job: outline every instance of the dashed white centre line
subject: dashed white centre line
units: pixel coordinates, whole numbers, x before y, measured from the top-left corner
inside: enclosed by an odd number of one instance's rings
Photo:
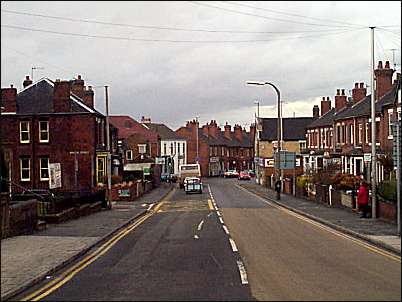
[[[243,263],[242,261],[238,260],[237,263],[240,274],[242,284],[248,284],[247,274]]]
[[[224,225],[222,225],[223,228],[227,235],[228,234],[229,236],[229,233],[228,228]]]
[[[219,219],[222,225],[223,223],[224,225],[224,222],[222,218],[220,216]]]
[[[201,231],[202,225],[204,224],[204,220],[202,220],[199,224],[197,229],[199,230],[197,231]]]
[[[233,239],[231,238],[229,238],[229,241],[231,245],[233,253],[234,252],[238,252],[237,246],[236,245]]]
[[[221,215],[219,211],[216,212],[219,217],[221,217]]]

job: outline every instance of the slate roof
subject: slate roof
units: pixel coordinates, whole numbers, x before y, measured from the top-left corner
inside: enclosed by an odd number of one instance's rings
[[[16,101],[18,110],[17,114],[23,114],[54,113],[53,103],[54,89],[54,82],[47,78],[43,78],[26,87],[18,93]],[[82,99],[70,92],[71,112],[82,113],[95,113],[103,115],[95,109],[89,107],[84,103]]]
[[[118,128],[118,137],[121,139],[125,139],[134,134],[141,133],[145,138],[150,139],[154,141],[158,139],[158,135],[145,127],[140,123],[135,120],[129,116],[122,116],[114,115],[109,117],[109,121],[114,127]]]
[[[334,120],[338,120],[350,118],[360,116],[371,116],[371,94],[364,98],[364,99],[343,111],[335,115]],[[400,80],[397,85],[393,85],[393,88],[376,102],[375,107],[376,113],[380,113],[384,106],[392,105],[394,103],[397,96],[398,89],[400,89]]]
[[[330,110],[325,114],[319,118],[316,119],[305,128],[314,128],[319,127],[332,126],[333,120],[334,120],[335,108],[333,108]]]
[[[156,123],[143,123],[142,125],[152,131],[157,133],[162,140],[184,140],[184,139],[178,136],[176,132],[175,132],[164,124]]]
[[[293,118],[283,118],[283,141],[305,140],[305,131],[308,125],[312,123],[315,118],[311,117],[297,117]],[[277,140],[277,118],[259,118],[260,122],[262,125],[261,140],[266,141],[270,141]]]

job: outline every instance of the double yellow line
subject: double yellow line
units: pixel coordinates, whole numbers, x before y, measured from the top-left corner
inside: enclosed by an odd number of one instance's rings
[[[21,301],[37,301],[47,296],[66,283],[70,280],[79,272],[85,268],[107,252],[110,249],[121,239],[128,234],[137,227],[150,217],[155,214],[165,201],[162,201],[151,211],[140,218],[134,222],[130,225],[126,227],[115,235],[94,252],[83,259],[50,282],[44,286],[37,290],[31,294],[21,299]]]

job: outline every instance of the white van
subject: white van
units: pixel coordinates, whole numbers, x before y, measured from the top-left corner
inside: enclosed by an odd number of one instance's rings
[[[179,183],[179,187],[182,188],[184,187],[184,181],[186,177],[201,177],[201,172],[200,165],[198,164],[185,164],[179,166],[179,180],[178,178]]]

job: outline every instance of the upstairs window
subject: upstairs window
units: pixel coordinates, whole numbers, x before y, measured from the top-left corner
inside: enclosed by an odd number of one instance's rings
[[[132,160],[133,159],[133,155],[132,150],[127,150],[126,153],[126,159],[128,160]]]
[[[30,141],[30,132],[29,121],[21,121],[20,124],[20,143],[29,143]]]
[[[49,179],[49,158],[47,157],[43,157],[39,159],[40,169],[40,180],[43,181],[48,181]]]
[[[49,122],[47,121],[39,121],[39,140],[41,143],[45,143],[49,142]]]
[[[145,154],[146,152],[146,144],[138,144],[138,149],[140,154]]]
[[[30,181],[30,158],[26,157],[27,158],[20,158],[20,177],[21,181]]]

